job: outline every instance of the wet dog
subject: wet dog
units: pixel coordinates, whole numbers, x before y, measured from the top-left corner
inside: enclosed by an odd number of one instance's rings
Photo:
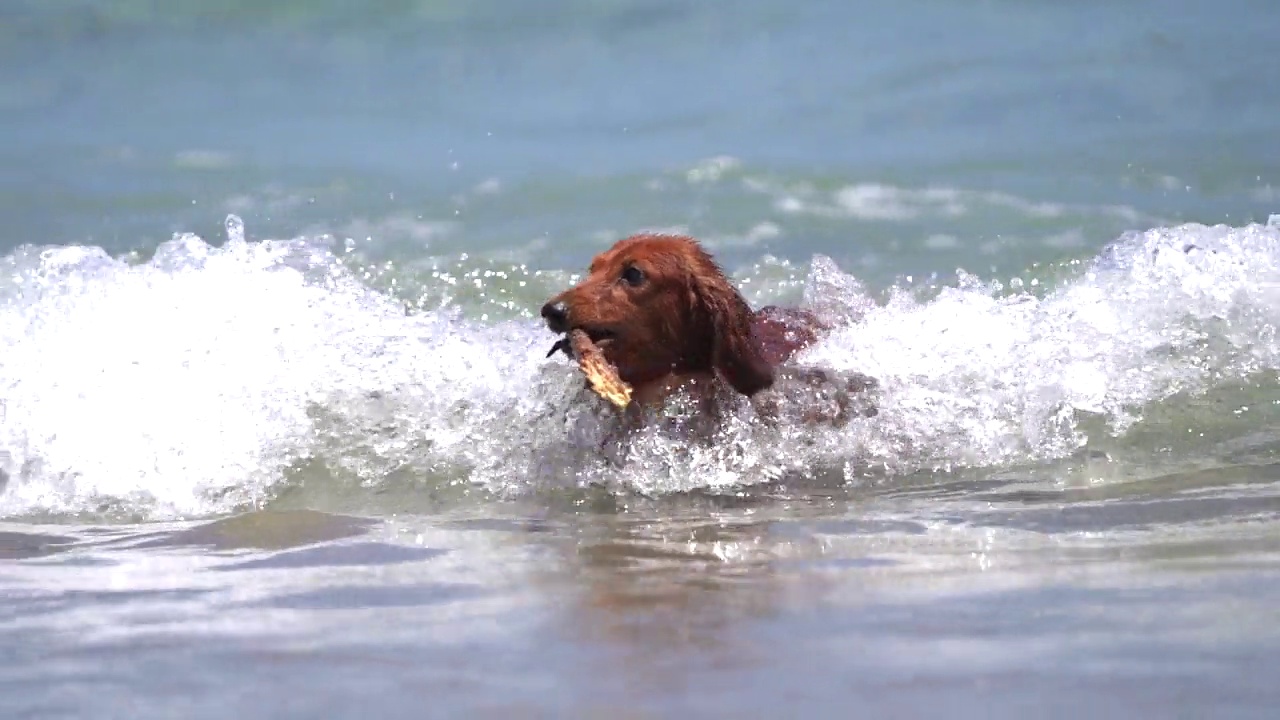
[[[624,238],[592,260],[588,275],[578,284],[547,301],[540,314],[554,333],[584,330],[633,391],[633,401],[627,412],[634,418],[665,403],[672,395],[681,394],[692,402],[695,412],[715,417],[735,395],[748,398],[760,418],[774,422],[845,424],[851,417],[875,415],[875,409],[865,396],[878,385],[871,377],[796,365],[789,362],[802,350],[818,341],[829,328],[809,311],[771,306],[754,311],[707,251],[695,239],[680,235],[639,234]],[[551,349],[572,355],[571,345],[563,339]]]

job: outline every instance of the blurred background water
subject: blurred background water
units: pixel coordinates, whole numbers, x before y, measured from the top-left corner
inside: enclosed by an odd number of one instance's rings
[[[969,717],[1274,716],[1280,505],[1280,219],[1280,11],[1264,0],[1075,2],[597,0],[313,2],[10,0],[0,6],[0,627],[0,706],[8,717],[434,716],[571,717],[950,715]],[[679,230],[703,239],[753,302],[810,303],[841,322],[802,362],[877,376],[881,414],[838,431],[733,426],[720,446],[696,449],[654,434],[619,468],[592,451],[600,427],[535,311],[616,238],[642,229]],[[841,312],[866,300],[875,308],[861,318]]]

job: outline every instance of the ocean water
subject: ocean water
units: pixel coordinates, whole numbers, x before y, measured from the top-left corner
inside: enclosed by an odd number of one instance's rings
[[[1280,610],[1280,11],[1264,0],[1086,2],[562,0],[327,2],[11,0],[0,7],[0,711],[4,717],[922,717],[1268,717],[1279,709]],[[702,238],[753,303],[805,304],[836,327],[797,362],[877,377],[879,414],[837,430],[732,422],[711,447],[648,432],[622,465],[600,456],[601,415],[537,318],[538,305],[582,274],[592,254],[636,230],[676,230]]]

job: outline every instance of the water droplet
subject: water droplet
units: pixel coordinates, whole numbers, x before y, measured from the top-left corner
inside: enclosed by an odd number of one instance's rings
[[[233,214],[229,214],[226,218],[225,223],[226,232],[229,243],[240,244],[245,243],[244,226],[243,220],[237,215]]]

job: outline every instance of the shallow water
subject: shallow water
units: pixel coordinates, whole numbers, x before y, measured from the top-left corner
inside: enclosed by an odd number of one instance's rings
[[[1278,699],[1269,668],[1276,646],[1276,467],[1256,467],[1158,478],[1121,491],[1026,489],[1020,482],[960,481],[922,491],[791,493],[780,491],[739,498],[645,501],[572,510],[547,502],[361,521],[306,511],[267,511],[214,522],[90,528],[22,527],[2,536],[6,555],[23,559],[6,568],[5,640],[12,653],[2,701],[11,716],[343,716],[367,713],[370,706],[387,715],[601,717],[843,715],[853,706],[872,716],[925,714],[947,709],[999,717],[1205,713],[1265,717]]]
[[[1279,16],[1268,3],[971,4],[918,0],[891,5],[650,2],[401,2],[355,12],[340,3],[11,3],[0,14],[0,378],[0,709],[5,717],[668,716],[1157,716],[1274,717],[1280,578],[1280,216],[1280,91]],[[759,425],[745,408],[710,448],[647,432],[621,465],[600,456],[603,409],[588,402],[535,311],[615,238],[641,228],[686,230],[705,240],[752,302],[804,303],[837,328],[799,362],[878,378],[877,416],[837,430]]]

